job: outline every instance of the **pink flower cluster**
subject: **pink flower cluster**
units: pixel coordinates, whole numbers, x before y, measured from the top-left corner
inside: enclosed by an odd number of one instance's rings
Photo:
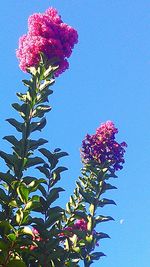
[[[98,129],[96,130],[96,134],[92,135],[87,135],[83,141],[82,143],[81,154],[82,162],[85,164],[91,161],[102,164],[105,163],[109,163],[109,166],[113,167],[114,171],[124,168],[122,166],[123,162],[124,164],[124,159],[125,147],[127,147],[127,143],[123,142],[119,144],[115,139],[115,134],[119,132],[118,131],[116,127],[115,129],[114,123],[110,121],[105,122],[107,123],[102,123]]]
[[[42,241],[41,237],[40,236],[38,231],[34,228],[32,230],[33,236],[32,240],[35,241]],[[30,250],[33,250],[37,248],[37,246],[35,245],[31,245],[30,248]]]
[[[57,10],[53,8],[49,8],[43,13],[36,13],[30,16],[28,20],[28,33],[22,36],[19,40],[19,47],[16,53],[17,57],[20,62],[19,67],[20,65],[21,70],[26,71],[27,68],[33,66],[37,66],[39,62],[40,58],[40,53],[44,53],[48,59],[56,59],[58,66],[59,64],[59,69],[56,74],[57,76],[67,69],[69,65],[67,58],[69,58],[72,52],[73,47],[78,41],[78,35],[76,30],[62,21],[60,16],[58,14]]]
[[[62,230],[70,231],[69,232],[69,236],[73,236],[74,233],[73,232],[74,230],[85,231],[87,230],[87,222],[83,219],[79,219],[81,220],[77,220],[72,226],[66,227]],[[59,236],[63,237],[61,236],[66,236],[66,234],[62,232]]]

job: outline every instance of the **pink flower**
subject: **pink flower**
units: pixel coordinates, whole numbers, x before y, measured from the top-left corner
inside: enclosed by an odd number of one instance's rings
[[[76,30],[70,26],[64,23],[63,22],[58,14],[57,10],[53,8],[49,8],[42,14],[39,13],[31,15],[28,20],[28,33],[22,36],[19,40],[19,47],[16,53],[17,57],[20,62],[19,66],[24,72],[29,67],[38,65],[40,58],[40,53],[44,53],[49,60],[54,58],[58,60],[56,63],[60,66],[55,76],[57,76],[67,69],[69,65],[67,58],[69,58],[72,52],[73,47],[78,41],[78,35]]]
[[[33,236],[32,240],[35,241],[42,241],[42,238],[40,236],[38,231],[36,230],[38,229],[33,228],[32,230]],[[31,245],[30,248],[31,251],[37,248],[37,246],[35,245]]]
[[[67,236],[72,237],[74,234],[74,230],[85,231],[87,231],[87,222],[83,219],[79,219],[81,220],[76,220],[76,222],[72,225],[68,227],[66,227],[62,230],[70,232],[67,234],[63,232],[60,234],[59,235],[60,237]]]
[[[109,167],[110,165],[114,170],[115,171],[121,169],[124,162],[124,158],[125,148],[127,145],[125,142],[119,143],[115,140],[115,136],[118,132],[118,128],[115,128],[114,123],[110,121],[105,122],[107,123],[102,123],[94,135],[87,135],[83,141],[82,143],[81,154],[82,161],[85,165],[86,164],[91,161],[93,161],[98,164],[102,164],[109,163]]]

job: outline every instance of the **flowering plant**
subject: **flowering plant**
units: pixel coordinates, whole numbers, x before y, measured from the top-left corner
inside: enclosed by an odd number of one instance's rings
[[[97,224],[114,219],[112,217],[97,214],[98,209],[110,204],[115,204],[114,201],[103,197],[103,194],[108,190],[116,188],[107,181],[116,177],[116,171],[122,169],[126,144],[125,141],[119,144],[114,137],[118,132],[114,125],[111,121],[101,124],[94,135],[87,135],[82,143],[81,152],[81,156],[83,167],[81,170],[81,175],[76,183],[76,187],[67,204],[65,209],[55,204],[60,194],[64,189],[56,186],[57,182],[61,179],[61,173],[68,168],[59,165],[59,159],[69,154],[58,148],[51,151],[44,146],[48,141],[42,138],[37,140],[32,138],[32,133],[42,130],[46,124],[45,114],[52,109],[48,104],[48,98],[53,92],[50,87],[55,83],[55,78],[68,68],[69,65],[67,60],[70,56],[73,48],[78,40],[78,35],[76,30],[64,23],[54,8],[50,8],[42,14],[35,14],[29,17],[28,26],[28,33],[20,38],[17,52],[17,56],[20,62],[20,68],[31,76],[31,80],[23,80],[23,84],[27,87],[26,93],[17,93],[17,97],[21,103],[13,103],[12,107],[20,114],[21,122],[13,118],[6,119],[20,134],[19,140],[13,135],[4,136],[4,139],[12,145],[12,153],[10,154],[0,150],[0,157],[5,161],[5,172],[0,171],[0,203],[1,207],[0,216],[0,266],[5,267],[19,266],[20,267],[63,267],[61,266],[75,267],[79,266],[79,262],[83,261],[85,267],[91,266],[94,261],[99,259],[105,254],[101,252],[94,252],[96,246],[98,246],[101,239],[110,237],[106,234],[96,230]],[[38,179],[32,174],[32,168],[36,168],[39,172]],[[36,154],[38,149],[40,156]]]

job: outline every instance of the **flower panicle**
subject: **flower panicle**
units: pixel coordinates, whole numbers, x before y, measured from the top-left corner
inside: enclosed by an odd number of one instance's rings
[[[97,128],[96,133],[92,135],[87,134],[85,138],[82,142],[81,153],[81,157],[83,164],[86,164],[91,161],[95,161],[98,164],[102,164],[109,163],[109,167],[110,165],[114,170],[115,171],[122,169],[125,161],[124,159],[125,147],[127,147],[127,145],[125,142],[119,143],[116,141],[115,136],[118,132],[118,129],[117,129],[112,121],[108,121],[106,122],[101,124],[99,128]]]
[[[48,8],[44,13],[36,13],[30,16],[28,20],[28,32],[22,36],[19,40],[19,47],[17,50],[16,55],[20,62],[19,66],[20,66],[21,70],[26,72],[27,68],[32,67],[36,67],[40,60],[40,53],[42,53],[46,56],[48,60],[52,60],[53,58],[57,59],[56,64],[60,65],[58,71],[56,71],[55,76],[59,75],[67,69],[69,68],[69,64],[67,58],[69,58],[75,45],[78,41],[78,35],[76,30],[72,27],[63,22],[61,18],[56,9],[52,8]]]

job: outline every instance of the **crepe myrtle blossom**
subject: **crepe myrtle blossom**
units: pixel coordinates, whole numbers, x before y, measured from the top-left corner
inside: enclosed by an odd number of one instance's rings
[[[33,243],[35,241],[42,241],[42,238],[40,236],[38,231],[34,228],[32,228],[32,239]],[[31,251],[37,248],[38,246],[37,247],[36,242],[34,245],[30,245],[29,247],[29,251],[30,249]],[[27,246],[21,246],[21,249],[27,249]]]
[[[56,64],[58,64],[59,68],[55,75],[57,76],[67,69],[69,65],[67,58],[69,58],[72,52],[73,47],[78,41],[78,35],[76,30],[62,21],[61,17],[58,13],[56,9],[52,8],[48,8],[44,13],[36,13],[30,16],[28,20],[28,33],[19,38],[19,47],[16,53],[18,59],[20,63],[19,65],[22,71],[26,71],[28,67],[36,67],[40,60],[40,53],[43,53],[49,60],[54,59],[56,60]]]
[[[87,233],[86,232],[88,231],[87,226],[87,221],[86,221],[83,219],[78,219],[80,220],[76,220],[76,222],[72,225],[70,227],[66,227],[62,230],[67,231],[67,234],[66,232],[62,232],[62,233],[58,235],[61,237],[73,237],[74,233],[75,235],[74,231],[77,230],[83,232]],[[94,230],[93,229],[92,235],[95,237],[99,234],[99,233]],[[96,242],[95,246],[99,246],[99,244],[100,243]],[[78,241],[79,240],[82,238],[78,237]]]
[[[76,220],[76,222],[70,226],[64,228],[63,231],[67,231],[67,233],[65,232],[60,233],[59,236],[62,237],[67,236],[72,237],[74,235],[73,231],[76,230],[83,231],[87,231],[87,222],[83,219],[78,219],[80,220]]]
[[[95,161],[95,163],[103,164],[105,163],[109,163],[109,167],[110,165],[114,170],[115,171],[123,168],[124,159],[125,147],[127,147],[127,145],[125,142],[119,143],[115,140],[115,136],[118,132],[118,129],[117,129],[112,121],[108,121],[106,122],[101,124],[99,128],[97,128],[96,133],[92,135],[87,134],[85,138],[82,143],[81,152],[82,163],[86,164],[91,161]]]

